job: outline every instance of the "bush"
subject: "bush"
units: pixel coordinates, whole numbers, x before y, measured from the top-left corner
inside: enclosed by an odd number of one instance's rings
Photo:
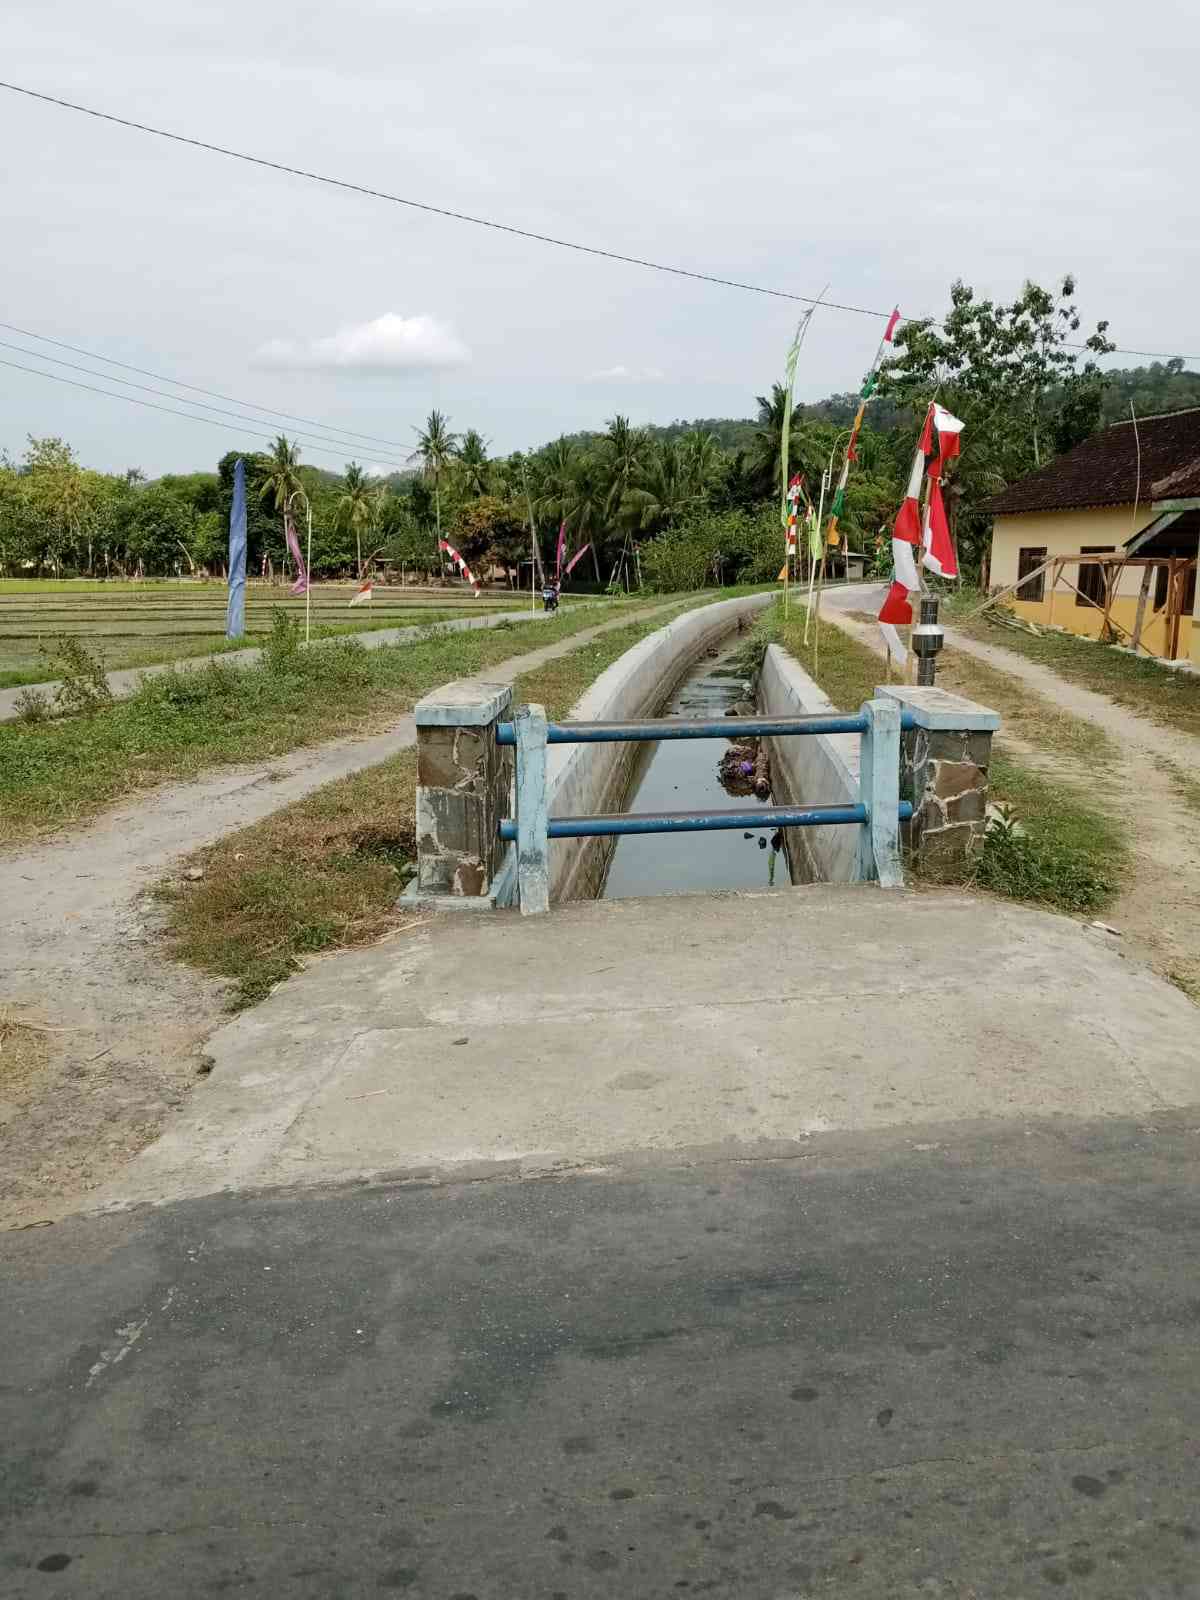
[[[107,682],[105,666],[100,657],[92,652],[81,639],[70,635],[60,635],[56,641],[51,657],[52,667],[61,680],[55,694],[55,703],[63,713],[91,714],[111,706],[113,697]]]
[[[982,887],[1009,897],[1049,905],[1066,912],[1084,913],[1099,910],[1111,899],[1116,887],[1115,878],[1098,867],[1081,852],[1074,850],[1059,840],[1035,837],[1025,832],[1006,808],[988,824],[975,871],[975,881]]]
[[[290,618],[281,608],[275,606],[272,610],[271,631],[262,648],[262,658],[267,670],[273,674],[287,673],[294,669],[300,649],[301,632],[298,620]]]
[[[716,582],[724,584],[769,582],[776,577],[784,561],[784,534],[774,507],[752,512],[730,511],[706,514],[668,530],[640,548],[644,581],[656,592],[678,592],[697,589]]]
[[[18,719],[27,724],[39,724],[48,720],[51,713],[50,701],[44,692],[35,688],[30,688],[21,691],[17,696],[14,704]]]

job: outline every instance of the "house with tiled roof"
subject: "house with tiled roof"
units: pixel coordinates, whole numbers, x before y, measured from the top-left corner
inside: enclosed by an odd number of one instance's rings
[[[989,590],[1027,620],[1128,644],[1169,659],[1189,658],[1200,665],[1200,615],[1197,611],[1197,557],[1200,544],[1200,407],[1113,424],[997,495],[987,504],[994,517],[988,578]]]

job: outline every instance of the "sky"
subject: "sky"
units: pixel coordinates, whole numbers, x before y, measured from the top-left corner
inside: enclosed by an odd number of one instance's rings
[[[1073,272],[1084,322],[1107,318],[1119,346],[1200,357],[1194,155],[1200,124],[1193,77],[1200,11],[1164,0],[1129,7],[964,0],[957,7],[658,0],[658,4],[407,0],[407,4],[116,0],[7,0],[3,78],[101,110],[425,202],[607,249],[796,293],[915,316],[944,313],[954,277],[1001,299]],[[27,434],[65,436],[90,467],[156,473],[210,468],[224,451],[287,428],[310,463],[336,468],[351,457],[385,471],[405,461],[432,406],[506,453],[627,413],[636,422],[747,414],[780,373],[799,307],[786,301],[606,261],[263,170],[0,91],[4,234],[0,265],[4,322],[234,399],[308,420],[310,425],[176,417],[0,366],[0,448],[19,456]],[[879,340],[882,320],[824,309],[814,317],[797,376],[799,399],[857,388]],[[120,386],[48,361],[49,355],[100,371],[102,363],[0,328],[0,359],[114,390]],[[312,422],[358,441],[322,443]]]

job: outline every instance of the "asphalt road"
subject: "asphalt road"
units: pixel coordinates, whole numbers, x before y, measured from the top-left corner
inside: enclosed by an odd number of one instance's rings
[[[1200,1277],[1196,1271],[1198,1114],[1172,1112],[1141,1126],[1117,1121],[992,1124],[820,1137],[807,1158],[752,1162],[676,1155],[604,1175],[437,1186],[368,1185],[201,1199],[0,1236],[0,1439],[5,1475],[0,1591],[7,1597],[366,1596],[389,1592],[446,1600],[641,1600],[645,1597],[933,1596],[977,1600],[1071,1593],[1124,1600],[1200,1595]]]

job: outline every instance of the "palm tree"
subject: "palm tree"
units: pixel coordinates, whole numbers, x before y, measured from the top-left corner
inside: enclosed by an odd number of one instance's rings
[[[469,429],[463,437],[457,453],[459,466],[467,492],[477,498],[487,493],[489,488],[489,461],[487,453],[488,442],[474,429]]]
[[[780,483],[780,464],[783,422],[788,401],[786,387],[776,381],[769,396],[757,396],[758,414],[752,467],[761,492],[780,497],[785,486]],[[792,408],[791,429],[797,428],[798,408]]]
[[[291,498],[298,493],[304,496],[304,490],[298,471],[300,448],[281,434],[275,440],[271,450],[263,459],[265,474],[260,490],[260,500],[271,500],[284,528],[284,540],[286,549],[286,530]]]
[[[706,496],[714,485],[720,470],[721,455],[719,443],[714,434],[692,429],[679,440],[681,463],[686,480],[692,492],[698,496]]]
[[[599,445],[607,482],[606,511],[609,518],[614,519],[623,500],[646,464],[649,439],[644,431],[632,428],[628,418],[618,414],[609,420],[606,433]]]
[[[684,442],[667,441],[654,450],[638,484],[627,492],[621,507],[622,520],[634,531],[651,532],[674,524],[703,498],[693,479],[693,466]]]
[[[441,536],[440,513],[440,484],[443,476],[453,461],[459,437],[450,431],[449,417],[435,409],[428,416],[424,430],[418,430],[418,446],[408,459],[421,461],[424,476],[433,483],[435,499],[435,518],[440,551]],[[440,571],[441,561],[440,554],[438,564]]]
[[[361,538],[363,527],[371,527],[376,517],[375,494],[370,485],[364,468],[352,461],[347,466],[344,477],[345,489],[336,506],[337,526],[354,531],[356,546],[356,569],[360,582],[362,577],[362,545]]]
[[[540,490],[535,502],[537,514],[556,524],[566,520],[573,495],[576,466],[576,450],[571,441],[562,436],[542,452],[539,462]]]

